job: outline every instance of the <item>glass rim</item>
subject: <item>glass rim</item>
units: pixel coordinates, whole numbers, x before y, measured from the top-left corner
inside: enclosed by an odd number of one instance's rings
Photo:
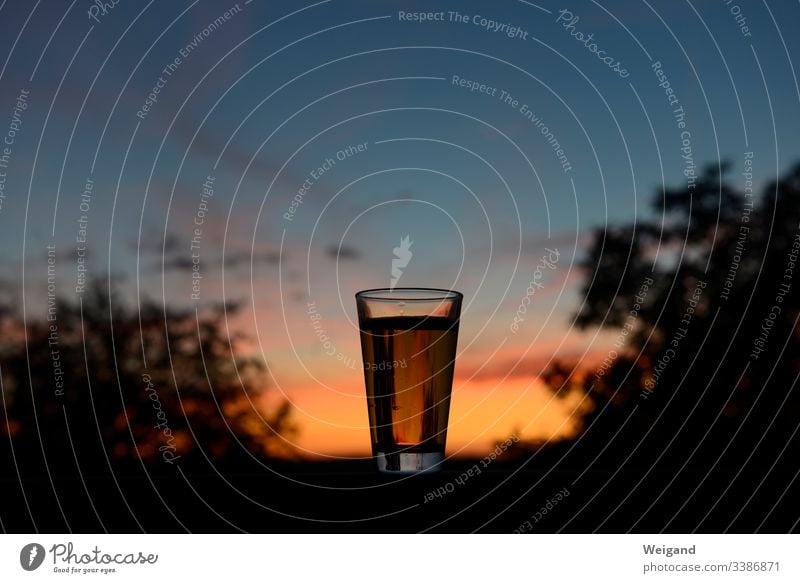
[[[394,302],[399,301],[435,301],[458,300],[463,299],[463,294],[457,291],[439,288],[405,287],[396,287],[394,288],[374,288],[360,291],[355,294],[357,300],[362,299]]]

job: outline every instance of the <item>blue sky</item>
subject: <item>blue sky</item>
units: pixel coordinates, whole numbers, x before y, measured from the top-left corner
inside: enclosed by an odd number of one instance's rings
[[[320,358],[320,349],[304,315],[309,300],[321,306],[340,345],[357,356],[352,295],[357,289],[388,285],[393,248],[404,235],[412,238],[414,256],[400,284],[459,288],[468,298],[461,344],[472,348],[472,363],[484,362],[499,345],[523,358],[534,344],[540,358],[594,349],[595,337],[569,329],[583,273],[575,269],[593,227],[659,214],[650,204],[661,184],[685,184],[684,130],[697,168],[724,158],[733,161],[732,183],[740,186],[743,153],[753,151],[755,184],[762,185],[796,161],[800,147],[796,121],[800,96],[791,60],[798,55],[796,3],[712,1],[502,2],[200,2],[120,3],[95,20],[88,19],[89,1],[52,5],[10,2],[1,7],[0,133],[6,133],[19,91],[31,91],[12,150],[0,220],[5,272],[20,273],[23,257],[32,318],[40,311],[45,245],[59,248],[59,293],[74,300],[77,219],[88,214],[89,278],[111,274],[132,301],[138,280],[142,295],[183,305],[241,298],[252,307],[252,321],[239,324],[262,340],[266,359],[283,363],[292,382],[301,382],[304,368],[288,364],[294,356],[292,334],[298,339],[301,358]],[[550,248],[560,251],[559,268],[547,274],[548,290],[537,296],[523,335],[510,337],[507,329],[539,258]],[[215,178],[200,236],[201,301],[191,301],[192,237],[206,177]],[[658,62],[686,115],[681,129],[652,64]],[[521,28],[526,38],[512,38],[481,26],[481,17]],[[443,12],[445,20],[420,23],[400,21],[399,12]],[[303,184],[329,158],[334,160],[303,193],[290,221],[284,217]],[[79,203],[88,176],[95,183],[89,211],[83,213]],[[629,72],[624,78],[596,56],[602,49]],[[454,76],[491,88],[480,93],[454,83]],[[155,86],[160,90],[146,115],[137,116]],[[550,130],[550,137],[524,115],[523,105]],[[205,36],[202,31],[232,7],[232,13]],[[570,169],[560,163],[551,140],[557,140]],[[467,23],[450,22],[450,10],[467,16]],[[19,279],[8,277],[6,286],[19,293]],[[499,99],[502,91],[514,97],[514,105]],[[593,34],[593,49],[579,39]],[[336,155],[361,144],[361,152]],[[735,15],[746,19],[747,37]],[[181,58],[169,76],[163,69]]]

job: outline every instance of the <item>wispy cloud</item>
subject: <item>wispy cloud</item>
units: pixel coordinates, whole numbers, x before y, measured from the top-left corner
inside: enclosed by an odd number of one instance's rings
[[[348,246],[341,246],[332,244],[326,247],[325,254],[332,259],[343,260],[359,260],[362,255],[358,249]]]

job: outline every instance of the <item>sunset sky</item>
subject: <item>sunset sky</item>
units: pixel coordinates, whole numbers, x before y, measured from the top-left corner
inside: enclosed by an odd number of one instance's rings
[[[784,74],[789,37],[747,38],[724,2],[573,2],[568,11],[579,18],[569,30],[561,6],[546,2],[266,2],[121,3],[94,21],[80,4],[66,13],[42,5],[29,23],[43,32],[0,40],[7,58],[0,71],[0,134],[6,135],[21,91],[30,91],[10,146],[0,214],[4,294],[26,297],[27,318],[45,318],[46,245],[57,245],[58,296],[77,302],[76,238],[84,216],[89,280],[111,278],[131,305],[142,299],[197,309],[225,300],[243,303],[228,326],[251,337],[246,349],[268,365],[266,404],[289,398],[301,430],[295,448],[306,456],[368,456],[369,440],[354,295],[360,289],[389,286],[394,246],[409,236],[413,255],[398,285],[456,289],[464,294],[447,453],[478,456],[513,433],[523,438],[556,438],[574,431],[576,400],[555,400],[536,375],[554,357],[589,365],[605,358],[616,332],[572,327],[586,273],[577,267],[595,227],[654,214],[650,201],[663,182],[674,187],[686,183],[685,130],[689,132],[692,159],[697,168],[721,158],[733,161],[732,182],[741,185],[744,153],[755,152],[753,171],[757,189],[795,160],[782,152],[800,152],[800,135],[784,114],[799,97],[796,80]],[[593,33],[596,44],[623,64],[629,75],[619,76],[571,33]],[[750,22],[781,20],[784,3],[770,3],[768,10],[750,10]],[[520,27],[527,37],[514,38],[481,25],[482,18]],[[406,22],[399,13],[443,10],[443,21]],[[539,283],[516,328],[511,326],[532,281]],[[656,69],[663,71],[679,101],[672,105]],[[7,15],[20,30],[28,16],[21,11]],[[686,128],[678,128],[674,108],[684,107]],[[469,17],[466,22],[450,20],[450,10]],[[316,331],[309,307],[321,315]]]

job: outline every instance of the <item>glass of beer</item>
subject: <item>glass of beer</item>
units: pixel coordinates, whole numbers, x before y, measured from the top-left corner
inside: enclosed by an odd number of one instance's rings
[[[387,288],[361,291],[356,294],[372,448],[380,471],[392,473],[438,472],[444,457],[462,294],[451,290],[416,288]]]

